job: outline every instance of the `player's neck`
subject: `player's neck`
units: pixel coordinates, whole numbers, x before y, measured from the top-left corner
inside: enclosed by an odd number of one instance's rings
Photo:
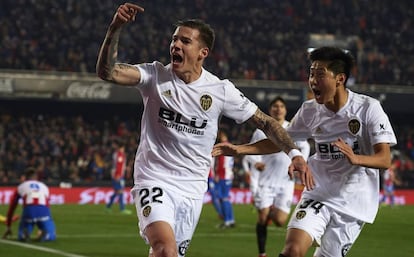
[[[330,110],[335,113],[337,112],[347,103],[349,94],[346,88],[341,88],[343,89],[338,89],[338,90],[332,101],[325,104],[326,107]]]

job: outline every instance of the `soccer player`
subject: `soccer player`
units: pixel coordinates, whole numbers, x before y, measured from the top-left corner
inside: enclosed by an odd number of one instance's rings
[[[395,202],[395,189],[394,187],[395,183],[399,183],[395,175],[394,169],[394,165],[391,166],[391,167],[383,171],[382,176],[383,193],[383,197],[381,199],[380,203],[386,205],[387,203],[387,198],[389,199],[389,203],[388,201],[389,206],[394,206]]]
[[[37,174],[34,168],[28,168],[23,176],[23,182],[17,186],[12,198],[7,214],[6,224],[7,228],[2,238],[8,238],[12,233],[11,227],[14,212],[19,202],[19,198],[23,200],[23,208],[19,225],[17,237],[19,241],[28,241],[36,225],[40,232],[37,238],[40,241],[52,241],[56,240],[55,224],[52,218],[49,206],[49,189],[47,185],[37,180]]]
[[[368,96],[353,92],[346,87],[346,83],[354,64],[354,58],[350,53],[335,47],[321,47],[312,51],[309,56],[311,64],[308,84],[315,98],[304,102],[287,128],[288,133],[295,139],[305,139],[310,137],[314,139],[316,153],[309,158],[308,163],[312,171],[316,184],[313,190],[304,190],[300,201],[290,219],[284,248],[279,257],[304,257],[313,243],[319,246],[313,255],[317,257],[325,256],[336,257],[344,257],[359,235],[365,223],[373,223],[378,210],[379,198],[379,169],[387,169],[391,164],[390,146],[396,145],[396,138],[390,122],[379,101]],[[276,152],[278,147],[268,140],[263,140],[255,144],[238,146],[230,145],[216,145],[212,155],[225,154],[257,154],[270,152],[272,148]]]
[[[116,150],[113,154],[112,159],[112,167],[111,172],[112,184],[114,192],[111,196],[109,201],[106,206],[108,212],[113,204],[116,198],[118,199],[119,206],[121,213],[126,214],[131,214],[132,212],[125,208],[124,197],[125,179],[127,159],[125,151],[125,146],[121,143],[119,143]]]
[[[253,204],[254,202],[254,195],[256,194],[258,186],[258,181],[260,173],[260,172],[264,170],[265,166],[260,155],[244,155],[242,161],[242,165],[244,170],[246,174],[249,185],[249,189],[253,197]]]
[[[289,176],[288,172],[291,161],[284,151],[260,156],[264,165],[264,170],[260,172],[258,179],[258,185],[257,190],[254,196],[254,204],[258,211],[258,218],[256,226],[256,235],[259,254],[259,257],[263,257],[267,256],[266,251],[267,229],[270,220],[277,226],[281,227],[285,225],[291,210],[291,205],[293,200],[295,183],[294,179]],[[269,104],[268,112],[270,116],[276,119],[282,127],[286,128],[289,123],[286,119],[287,112],[286,103],[284,99],[280,97],[275,97]],[[309,143],[305,140],[295,142],[301,150],[306,160],[310,151]],[[250,142],[253,143],[267,138],[262,130],[256,129],[253,134]]]
[[[233,209],[232,204],[230,200],[230,192],[234,175],[233,173],[234,161],[233,156],[222,156],[215,157],[214,165],[215,181],[215,189],[219,201],[221,213],[218,213],[223,216],[223,224],[220,225],[220,228],[231,228],[235,226],[235,221]],[[228,142],[228,138],[226,133],[221,129],[218,133],[218,141],[223,143]]]
[[[207,189],[211,197],[211,202],[219,217],[219,219],[223,220],[223,212],[221,206],[220,199],[219,201],[218,193],[216,187],[215,175],[214,170],[214,160],[213,158],[212,164],[213,164],[208,176],[208,189]]]
[[[131,192],[135,202],[139,222],[140,234],[150,246],[149,256],[164,257],[184,256],[189,245],[199,219],[203,204],[203,198],[207,188],[207,179],[211,164],[211,152],[217,136],[219,120],[223,115],[234,120],[238,123],[249,121],[265,131],[266,135],[277,145],[291,157],[293,165],[302,174],[302,182],[309,188],[313,187],[312,175],[299,151],[284,129],[273,119],[259,110],[257,106],[243,95],[230,81],[220,79],[203,68],[203,64],[213,47],[215,35],[210,26],[201,20],[193,19],[177,22],[170,43],[170,63],[165,65],[158,61],[133,65],[117,62],[119,37],[122,29],[126,24],[134,20],[137,14],[145,11],[142,7],[128,2],[119,6],[108,29],[100,50],[97,62],[97,74],[101,79],[125,86],[133,86],[139,90],[143,99],[144,109],[142,116],[140,141],[136,154],[134,169],[134,186]],[[152,42],[136,42],[136,47],[142,47]],[[137,27],[136,33],[141,33]]]

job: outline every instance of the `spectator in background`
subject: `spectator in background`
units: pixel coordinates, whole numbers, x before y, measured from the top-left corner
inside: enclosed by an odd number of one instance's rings
[[[126,171],[127,157],[125,153],[125,147],[123,143],[118,143],[116,149],[116,150],[113,154],[113,160],[111,172],[112,183],[113,189],[113,193],[108,202],[106,206],[107,211],[110,211],[115,199],[118,199],[119,206],[121,213],[126,214],[131,214],[132,212],[125,208],[124,197],[125,179]]]
[[[17,186],[17,188],[12,197],[9,208],[7,213],[6,228],[3,238],[7,238],[12,235],[11,224],[12,224],[14,212],[21,198],[23,202],[23,208],[19,225],[17,239],[21,241],[29,241],[35,225],[39,230],[37,240],[42,241],[52,241],[56,240],[56,233],[55,224],[52,218],[49,203],[49,189],[47,185],[37,180],[37,174],[34,168],[29,167],[22,178],[23,182]]]
[[[90,164],[95,181],[99,181],[103,179],[105,166],[105,163],[100,153],[96,151],[93,155],[93,159],[91,163]]]

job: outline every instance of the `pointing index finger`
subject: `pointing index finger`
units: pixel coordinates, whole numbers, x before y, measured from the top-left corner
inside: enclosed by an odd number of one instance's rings
[[[138,5],[130,3],[125,3],[125,7],[127,7],[129,11],[135,13],[140,12],[144,12],[144,8]]]

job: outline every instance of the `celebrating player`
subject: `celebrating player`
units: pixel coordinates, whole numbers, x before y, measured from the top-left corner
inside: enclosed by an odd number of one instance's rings
[[[11,226],[14,212],[18,204],[19,199],[23,199],[23,209],[18,230],[17,238],[21,241],[26,241],[30,240],[30,236],[35,226],[37,226],[40,232],[37,239],[41,241],[54,241],[56,238],[55,224],[52,218],[49,206],[49,189],[44,183],[37,180],[37,175],[34,168],[28,168],[23,178],[24,182],[20,183],[13,195],[7,214],[6,224],[7,228],[2,238],[8,238],[12,233]]]
[[[319,245],[313,256],[344,257],[359,235],[364,223],[373,223],[377,212],[379,200],[379,169],[387,169],[391,164],[390,146],[396,144],[396,138],[388,118],[377,100],[365,95],[358,94],[346,88],[346,83],[354,63],[352,55],[338,48],[332,47],[321,47],[311,52],[309,57],[311,62],[309,80],[309,85],[314,95],[314,99],[304,102],[287,129],[293,139],[301,139],[314,138],[316,154],[310,157],[308,162],[314,176],[316,187],[312,190],[305,190],[289,222],[285,245],[280,257],[304,257],[312,244]],[[252,145],[235,146],[216,144],[212,154],[251,154],[266,153],[279,150],[268,140],[264,140]]]
[[[140,142],[136,155],[134,169],[134,186],[132,192],[136,206],[141,234],[150,246],[150,256],[184,256],[190,242],[199,219],[207,186],[207,178],[211,165],[211,151],[217,136],[218,122],[223,114],[239,123],[249,120],[258,127],[264,130],[267,136],[290,156],[294,165],[302,174],[303,182],[309,187],[313,186],[312,175],[299,151],[284,129],[273,119],[259,110],[257,106],[248,99],[228,80],[221,80],[203,68],[203,64],[213,47],[215,36],[210,26],[199,20],[193,19],[177,22],[170,42],[170,63],[165,65],[157,61],[133,65],[117,62],[119,36],[124,25],[134,20],[137,14],[145,10],[141,7],[130,2],[119,6],[108,29],[106,36],[100,50],[97,63],[97,72],[100,78],[120,85],[133,86],[139,90],[143,99],[144,109],[142,116]],[[141,42],[148,45],[152,42]]]

